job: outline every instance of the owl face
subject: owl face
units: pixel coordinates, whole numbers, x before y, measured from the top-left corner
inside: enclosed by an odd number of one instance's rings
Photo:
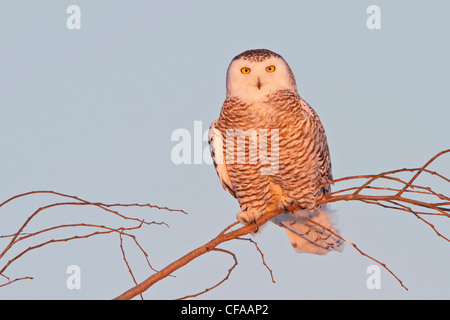
[[[236,96],[242,99],[253,100],[265,99],[269,94],[275,91],[287,89],[297,91],[295,78],[289,66],[281,56],[271,51],[264,49],[248,50],[235,57],[230,64],[227,73],[227,97]]]

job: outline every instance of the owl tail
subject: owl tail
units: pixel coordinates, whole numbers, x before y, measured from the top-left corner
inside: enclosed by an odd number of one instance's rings
[[[296,210],[278,215],[272,221],[285,229],[289,239],[295,251],[299,252],[316,254],[320,255],[324,255],[333,250],[341,252],[343,248],[343,241],[334,234],[339,234],[332,224],[329,218],[330,212],[324,208],[320,208],[313,211],[307,210]]]

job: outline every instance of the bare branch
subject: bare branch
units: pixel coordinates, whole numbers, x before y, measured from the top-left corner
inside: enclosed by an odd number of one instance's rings
[[[120,249],[121,249],[123,259],[126,265],[134,283],[137,285],[137,283],[133,273],[126,258],[125,252],[123,248],[123,245],[122,232],[119,232],[120,245]],[[141,292],[140,296],[143,301],[143,297]]]
[[[260,249],[257,243],[257,242],[250,238],[245,238],[239,237],[235,239],[248,241],[254,244],[258,252],[260,253],[263,264],[266,267],[270,274],[272,282],[275,283],[276,283],[274,279],[272,270],[269,268],[265,261],[263,252]]]
[[[0,275],[8,281],[0,286],[1,287],[8,285],[20,280],[33,279],[29,277],[23,277],[12,280],[3,273],[15,261],[22,257],[26,253],[50,244],[88,238],[100,235],[117,234],[119,238],[121,251],[123,259],[135,286],[120,295],[115,299],[130,299],[138,295],[143,298],[142,293],[161,280],[173,274],[177,270],[202,255],[209,252],[221,252],[233,256],[234,263],[222,280],[213,286],[206,289],[199,293],[179,298],[184,299],[198,296],[216,288],[229,279],[232,272],[238,264],[236,256],[233,252],[217,247],[221,244],[234,239],[248,241],[254,244],[261,257],[262,263],[270,273],[271,279],[275,283],[272,271],[266,263],[263,253],[256,242],[249,238],[242,238],[247,234],[255,232],[259,227],[283,212],[269,212],[263,215],[254,223],[242,226],[238,222],[234,222],[222,230],[216,237],[171,263],[159,271],[151,266],[148,255],[133,233],[144,226],[157,225],[168,225],[163,222],[149,222],[141,219],[128,216],[113,209],[132,207],[146,207],[166,211],[186,213],[186,211],[148,204],[107,204],[99,202],[90,202],[78,197],[52,191],[32,191],[11,197],[0,204],[1,208],[12,201],[20,198],[38,194],[48,194],[70,199],[70,201],[52,203],[37,209],[30,215],[15,233],[0,236],[4,239],[10,239],[0,255],[0,261],[21,241],[36,239],[40,235],[47,235],[56,230],[75,230],[76,234],[57,239],[51,239],[34,244],[23,250],[19,251],[0,268]],[[432,163],[445,154],[450,153],[450,148],[437,154],[419,168],[405,168],[369,175],[350,176],[334,180],[328,184],[338,185],[347,182],[360,182],[350,187],[338,188],[318,201],[318,205],[342,201],[356,201],[388,209],[392,209],[414,215],[419,221],[425,223],[439,237],[450,243],[448,236],[442,234],[434,224],[427,220],[432,217],[450,218],[450,197],[441,193],[429,186],[417,185],[418,177],[433,177],[443,184],[450,184],[450,179],[439,173],[429,169]],[[48,209],[62,206],[93,206],[99,208],[103,212],[114,216],[133,225],[128,227],[123,226],[117,227],[82,222],[52,226],[33,232],[24,232],[35,217]],[[126,254],[123,244],[123,237],[129,238],[144,256],[150,269],[153,273],[146,279],[139,283],[134,275]],[[386,264],[364,252],[355,244],[316,222],[309,220],[309,222],[317,225],[325,231],[334,235],[349,244],[362,255],[381,265],[387,271],[407,290],[406,286],[393,271],[388,268]],[[78,232],[79,228],[95,230],[82,236]],[[409,179],[405,179],[404,175],[413,175]]]
[[[327,184],[334,184],[340,182],[359,179],[364,179],[366,180],[362,185],[332,192],[320,200],[317,204],[323,204],[341,201],[358,201],[366,203],[379,205],[385,208],[389,208],[406,211],[413,214],[421,221],[425,223],[434,230],[438,236],[449,242],[449,239],[436,230],[434,225],[420,216],[427,214],[449,218],[450,216],[447,212],[450,205],[450,198],[434,191],[429,187],[424,187],[412,184],[420,174],[425,173],[435,176],[448,183],[450,180],[442,175],[428,169],[427,168],[431,163],[441,156],[450,152],[450,149],[441,152],[436,155],[423,166],[419,168],[394,170],[374,175],[368,175],[352,176],[334,180]],[[120,295],[115,299],[130,299],[149,288],[154,284],[165,277],[169,274],[185,265],[194,259],[212,250],[218,245],[224,242],[234,239],[238,239],[242,236],[255,231],[259,227],[282,212],[269,212],[259,218],[255,224],[247,225],[233,231],[228,231],[238,224],[236,222],[225,228],[218,236],[202,246],[190,252],[181,258],[170,264],[159,272],[151,276],[141,283]],[[362,251],[353,242],[341,237],[333,232],[333,233],[344,241],[348,243],[360,253],[379,264],[395,277],[402,287],[408,290],[403,283],[385,264]],[[382,187],[374,187],[370,185],[378,180],[384,180],[397,182],[404,186],[400,188]],[[438,202],[425,202],[407,196],[416,194],[423,194],[437,198]],[[408,172],[415,173],[412,179],[407,182],[395,176],[396,174]],[[388,194],[375,195],[363,194],[362,190],[388,191]],[[432,211],[431,213],[419,212],[414,211],[413,206],[417,206],[426,208]],[[332,232],[329,228],[327,232]],[[325,229],[325,226],[319,226]]]
[[[194,297],[196,297],[209,291],[217,287],[226,281],[229,277],[234,268],[238,265],[238,262],[235,254],[227,250],[218,248],[213,248],[212,250],[214,251],[223,252],[228,254],[232,256],[234,260],[234,262],[233,266],[229,269],[227,274],[224,279],[223,278],[220,282],[213,286],[208,288],[201,292],[196,294],[190,295],[177,299],[178,300],[182,300]]]
[[[306,218],[305,219],[312,223],[316,225],[344,241],[349,244],[353,247],[362,255],[368,258],[382,266],[385,269],[393,276],[395,277],[400,284],[404,289],[408,290],[408,289],[403,283],[387,266],[387,265],[367,254],[357,247],[357,245],[350,241],[344,238],[330,229],[310,219]]]
[[[2,266],[0,266],[0,275],[7,279],[7,283],[0,285],[2,286],[7,285],[19,280],[28,279],[33,279],[30,277],[25,277],[12,280],[4,274],[5,270],[15,261],[22,257],[24,254],[47,245],[57,243],[80,239],[86,239],[94,236],[118,233],[120,240],[120,247],[122,251],[123,257],[134,280],[131,270],[126,259],[122,244],[122,236],[126,236],[132,239],[134,243],[144,256],[150,269],[157,273],[157,270],[151,265],[147,254],[134,235],[129,232],[139,229],[144,225],[148,226],[153,225],[162,225],[169,226],[164,222],[147,221],[123,215],[117,211],[109,209],[112,207],[145,207],[175,212],[187,213],[182,210],[171,209],[167,207],[162,207],[149,204],[106,204],[98,202],[89,202],[80,198],[52,191],[33,191],[14,196],[0,204],[0,207],[14,200],[31,195],[38,194],[51,194],[75,200],[78,202],[59,202],[50,204],[42,207],[34,211],[25,221],[22,225],[15,233],[8,235],[1,235],[0,238],[11,238],[10,242],[8,243],[0,254],[0,260],[17,244],[22,241],[31,239],[39,235],[49,234],[52,231],[59,229],[77,230],[81,228],[88,228],[95,229],[95,231],[84,235],[77,234],[59,239],[52,239],[35,244],[17,253]],[[82,222],[78,223],[66,224],[48,227],[34,232],[24,232],[24,230],[37,215],[48,209],[62,206],[94,206],[99,208],[108,213],[110,213],[121,219],[136,222],[137,225],[129,227],[120,227],[116,228],[103,225]]]

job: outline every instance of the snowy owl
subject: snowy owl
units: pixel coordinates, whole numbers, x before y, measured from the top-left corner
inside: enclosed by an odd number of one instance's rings
[[[242,211],[237,214],[237,219],[244,224],[250,224],[266,213],[275,210],[283,212],[270,221],[284,228],[293,247],[297,251],[323,255],[332,250],[342,251],[342,243],[330,219],[330,212],[316,202],[331,190],[329,185],[323,185],[332,180],[330,155],[325,132],[318,115],[299,95],[294,75],[285,60],[278,54],[266,49],[246,50],[234,58],[228,67],[226,82],[226,99],[223,104],[219,118],[212,123],[209,132],[209,143],[216,170],[223,187],[231,193],[238,201]]]

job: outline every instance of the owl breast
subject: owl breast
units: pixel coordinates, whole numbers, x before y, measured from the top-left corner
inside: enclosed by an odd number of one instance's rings
[[[321,126],[320,121],[316,123],[313,116],[307,106],[302,104],[300,96],[290,93],[281,93],[267,97],[267,101],[257,102],[247,102],[234,98],[225,101],[217,126],[224,138],[224,151],[229,175],[242,210],[254,210],[261,212],[290,208],[314,208],[318,199],[323,195],[318,186],[320,182],[320,165],[317,161],[317,154],[321,152],[320,130]]]

